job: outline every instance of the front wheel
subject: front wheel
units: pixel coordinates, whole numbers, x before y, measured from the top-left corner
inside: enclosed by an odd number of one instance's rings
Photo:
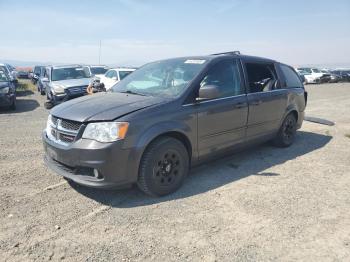
[[[161,196],[169,194],[177,190],[182,184],[189,171],[189,155],[183,143],[176,139],[169,137],[163,137],[152,142],[146,150],[141,160],[139,170],[138,187],[147,194],[153,196]]]
[[[279,147],[288,147],[294,142],[296,133],[297,122],[296,117],[292,114],[288,114],[290,115],[287,115],[282,124],[275,139],[274,140],[274,144]]]

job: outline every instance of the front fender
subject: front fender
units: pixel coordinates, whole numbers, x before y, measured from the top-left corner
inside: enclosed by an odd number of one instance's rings
[[[161,135],[170,132],[178,132],[187,137],[188,137],[187,133],[191,132],[191,128],[184,123],[179,122],[175,121],[167,121],[165,122],[159,123],[154,125],[149,128],[141,135],[137,141],[136,146],[138,148],[145,148],[152,140]]]
[[[175,121],[167,121],[155,124],[142,131],[139,136],[135,140],[132,152],[132,156],[130,159],[130,174],[134,178],[131,180],[137,181],[138,171],[139,167],[142,156],[148,145],[156,138],[164,134],[171,132],[176,132],[181,134],[186,137],[191,142],[190,135],[189,135],[192,131],[190,127],[184,123]],[[191,149],[196,148],[194,144]]]

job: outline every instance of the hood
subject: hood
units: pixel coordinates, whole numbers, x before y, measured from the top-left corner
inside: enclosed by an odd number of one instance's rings
[[[97,94],[85,96],[68,101],[61,104],[51,110],[51,114],[57,117],[80,122],[95,121],[110,121],[118,118],[122,116],[147,107],[164,102],[166,100],[158,97],[145,96],[121,93],[99,93]]]
[[[66,88],[78,86],[88,86],[90,83],[91,79],[89,78],[82,78],[80,79],[71,79],[67,80],[53,81],[52,84],[57,85],[59,85],[63,87],[64,88]]]

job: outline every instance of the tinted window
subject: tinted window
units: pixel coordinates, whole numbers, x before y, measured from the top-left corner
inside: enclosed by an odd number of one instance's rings
[[[124,79],[126,76],[133,72],[134,71],[119,71],[119,74],[120,80]]]
[[[230,60],[226,60],[216,64],[209,70],[207,74],[200,83],[200,87],[207,85],[214,85],[218,87],[220,93],[220,97],[225,97],[243,94],[245,90],[243,90],[240,82],[239,71],[237,61]]]
[[[289,67],[284,65],[280,65],[280,67],[285,77],[286,81],[286,85],[291,88],[294,87],[302,87],[302,84],[298,75]]]
[[[277,88],[276,85],[278,85],[276,72],[273,64],[255,63],[246,63],[245,65],[248,77],[249,87],[249,91],[250,93],[270,91]]]
[[[90,69],[92,74],[96,75],[97,74],[104,74],[106,73],[108,69],[107,69],[103,67],[91,67]]]

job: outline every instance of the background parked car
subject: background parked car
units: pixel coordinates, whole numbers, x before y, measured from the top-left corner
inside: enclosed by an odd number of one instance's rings
[[[44,75],[41,79],[48,99],[51,104],[55,105],[68,100],[74,98],[87,94],[87,88],[91,81],[91,77],[86,73],[81,65],[67,65],[63,66],[49,66],[45,68]]]
[[[6,107],[12,110],[16,110],[16,91],[15,87],[14,80],[11,80],[10,76],[7,72],[7,70],[5,66],[4,65],[0,65],[0,107]]]
[[[0,63],[0,66],[3,67],[9,77],[11,82],[16,83],[17,83],[17,72],[16,72],[14,67],[8,64],[4,63]]]
[[[305,84],[326,82],[326,80],[324,76],[324,72],[323,74],[319,69],[315,68],[301,67],[303,68],[297,68],[297,71],[305,77]]]
[[[323,73],[327,76],[329,76],[329,78],[327,82],[332,83],[336,83],[340,81],[341,79],[338,75],[334,74],[328,69],[321,69],[322,74]]]
[[[123,79],[128,75],[137,69],[133,68],[114,68],[116,69],[111,69],[106,72],[106,74],[98,78],[100,82],[104,84],[106,90],[108,91],[113,85],[117,83]]]
[[[28,71],[20,70],[21,71],[17,71],[17,78],[22,79],[29,79],[29,73]]]
[[[34,67],[33,73],[31,79],[31,80],[33,84],[37,84],[38,81],[40,76],[42,73],[42,69],[46,67],[45,66],[39,65],[38,65]]]
[[[331,71],[332,73],[333,74],[339,77],[339,81],[346,82],[350,82],[350,70],[344,69],[336,69]]]
[[[46,93],[46,91],[44,83],[42,80],[43,80],[45,74],[46,68],[45,66],[40,66],[39,70],[40,70],[39,74],[37,76],[37,87],[38,91],[41,95],[45,95]]]

